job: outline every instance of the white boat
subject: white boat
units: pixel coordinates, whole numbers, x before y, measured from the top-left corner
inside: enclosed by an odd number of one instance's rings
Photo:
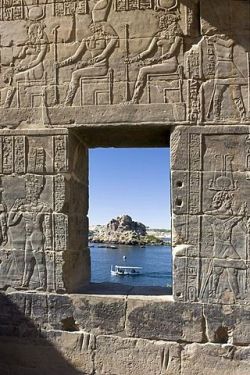
[[[113,266],[112,264],[111,269],[111,275],[122,276],[128,275],[132,276],[136,276],[141,274],[142,267],[126,266],[121,266],[117,265]]]

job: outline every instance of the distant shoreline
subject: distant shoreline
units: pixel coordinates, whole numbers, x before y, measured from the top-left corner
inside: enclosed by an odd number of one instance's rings
[[[143,248],[148,247],[156,247],[163,246],[170,247],[172,246],[171,242],[156,243],[148,244],[132,244],[116,243],[112,243],[94,242],[90,241],[88,247],[91,248],[96,247],[101,248],[105,248],[116,249],[119,247],[139,247]]]

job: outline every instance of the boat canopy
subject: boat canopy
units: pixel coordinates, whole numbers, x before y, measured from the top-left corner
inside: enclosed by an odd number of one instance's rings
[[[115,267],[121,269],[129,269],[127,270],[132,269],[142,269],[142,267],[138,267],[128,266],[120,266],[116,265]]]

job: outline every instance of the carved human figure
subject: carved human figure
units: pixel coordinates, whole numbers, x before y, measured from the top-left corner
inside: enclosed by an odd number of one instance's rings
[[[129,59],[129,63],[141,61],[150,56],[154,55],[155,57],[148,59],[148,65],[140,68],[138,76],[135,85],[134,91],[130,103],[139,103],[140,98],[142,95],[146,82],[148,74],[169,74],[177,72],[178,68],[178,55],[182,41],[182,32],[178,23],[178,17],[174,14],[162,14],[159,19],[159,30],[153,37],[147,49],[140,53],[134,57]]]
[[[17,88],[17,83],[20,81],[26,81],[39,80],[43,78],[44,72],[44,60],[49,48],[48,39],[47,35],[44,30],[45,26],[43,22],[37,21],[34,16],[27,29],[27,40],[23,44],[22,48],[18,55],[13,57],[13,62],[8,70],[4,74],[4,81],[8,86],[5,102],[4,106],[8,108],[11,104]],[[40,13],[36,13],[36,17],[39,17]],[[30,18],[32,15],[31,10],[30,12]]]
[[[218,191],[213,198],[212,205],[214,209],[206,212],[206,219],[212,226],[214,238],[213,257],[211,272],[213,276],[213,288],[212,292],[215,297],[218,293],[218,288],[219,282],[223,274],[226,274],[229,286],[236,299],[240,297],[240,293],[238,281],[238,271],[246,269],[246,265],[239,255],[232,242],[232,232],[234,227],[244,219],[246,212],[246,204],[242,205],[238,213],[235,216],[232,210],[233,194],[225,191]]]
[[[208,38],[208,40],[214,43],[215,53],[216,57],[215,74],[215,79],[213,95],[212,99],[213,103],[213,110],[214,122],[220,119],[222,103],[223,103],[223,98],[225,91],[229,88],[229,92],[241,118],[243,122],[246,118],[246,112],[245,107],[242,96],[240,84],[237,84],[237,79],[244,78],[244,77],[234,62],[234,41],[224,34],[216,34]],[[234,83],[228,83],[225,81],[229,79],[234,79]]]
[[[44,234],[44,230],[43,228],[45,220],[48,227],[47,221],[50,214],[50,209],[44,203],[40,201],[40,196],[45,184],[43,176],[28,174],[25,177],[25,183],[26,195],[25,200],[17,200],[10,211],[8,223],[9,227],[13,227],[22,221],[24,224],[24,233],[23,238],[15,239],[18,241],[24,242],[25,250],[25,265],[22,286],[26,288],[29,286],[30,280],[33,274],[35,266],[37,267],[40,285],[37,289],[42,290],[46,290],[47,278],[47,273],[46,269],[44,247],[46,239]]]
[[[59,68],[76,63],[75,71],[73,72],[66,97],[65,102],[65,106],[71,106],[80,83],[80,79],[86,77],[94,77],[103,76],[107,74],[109,67],[109,58],[113,51],[118,40],[118,35],[111,25],[105,21],[101,22],[94,22],[89,25],[90,35],[83,39],[74,55],[56,64]],[[82,61],[81,58],[86,52],[90,52],[91,58],[87,61]]]

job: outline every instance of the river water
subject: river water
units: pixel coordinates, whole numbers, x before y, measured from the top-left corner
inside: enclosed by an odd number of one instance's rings
[[[144,248],[137,246],[118,246],[119,249],[99,248],[100,244],[90,244],[90,248],[91,258],[91,281],[95,283],[106,282],[119,283],[134,286],[159,286],[164,287],[172,285],[172,260],[171,247],[165,246],[147,246]],[[143,267],[140,275],[136,276],[123,276],[111,275],[110,269],[111,265],[130,266],[136,266]],[[125,255],[126,257],[126,261],[122,260]]]

